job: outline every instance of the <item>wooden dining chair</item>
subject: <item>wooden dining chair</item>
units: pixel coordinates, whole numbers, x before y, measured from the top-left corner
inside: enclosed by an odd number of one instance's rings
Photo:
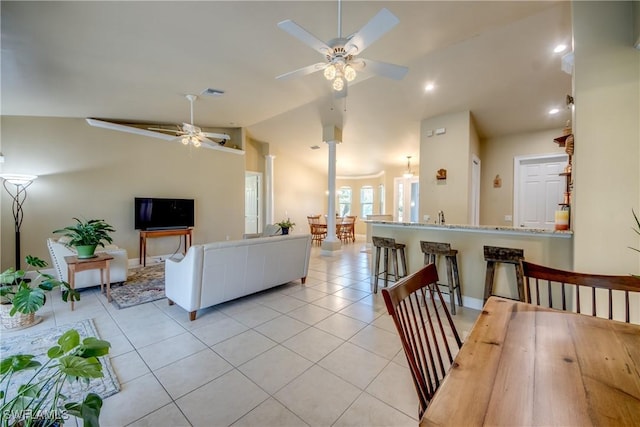
[[[462,343],[437,284],[438,274],[434,264],[430,264],[417,272],[401,280],[391,287],[382,289],[382,293],[388,312],[392,317],[400,338],[410,369],[419,400],[419,418],[421,418],[429,403],[452,364],[454,358]]]
[[[356,216],[345,216],[342,220],[338,225],[337,233],[340,240],[345,243],[350,241],[355,242],[355,226]]]
[[[539,305],[546,305],[547,307],[580,313],[591,310],[591,315],[596,316],[598,311],[603,312],[602,308],[598,310],[597,301],[601,301],[608,296],[608,320],[613,318],[614,299],[624,306],[625,322],[630,323],[630,307],[629,292],[636,292],[640,294],[640,278],[629,275],[600,275],[566,271],[522,261],[522,265],[525,279],[527,301]],[[532,301],[532,292],[536,301]]]
[[[321,215],[310,215],[307,216],[310,229],[310,233],[312,236],[312,242],[315,243],[321,244],[327,234],[327,225],[321,222]]]

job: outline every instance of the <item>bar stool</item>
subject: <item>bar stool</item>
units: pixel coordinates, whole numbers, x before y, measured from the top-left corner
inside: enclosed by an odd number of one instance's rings
[[[457,250],[451,248],[449,243],[422,241],[420,243],[422,252],[424,253],[424,265],[432,263],[437,265],[438,256],[444,256],[446,264],[448,284],[444,284],[438,283],[439,286],[448,286],[450,299],[451,314],[456,315],[455,298],[457,292],[459,306],[463,307],[461,292],[458,266],[457,261]]]
[[[488,246],[484,246],[484,257],[487,262],[484,295],[484,303],[492,295],[494,282],[494,276],[496,263],[503,263],[512,264],[515,269],[518,293],[518,297],[521,302],[525,302],[524,283],[524,274],[521,263],[524,258],[524,252],[522,249]]]
[[[384,287],[388,287],[389,261],[389,249],[392,253],[395,281],[398,281],[400,277],[403,277],[407,275],[407,266],[405,250],[406,245],[401,243],[396,243],[395,239],[391,238],[372,236],[372,242],[376,249],[375,261],[374,266],[375,270],[374,289],[374,293],[377,293],[378,287],[378,280],[380,275],[384,273]],[[382,249],[384,249],[384,272],[379,272],[380,257]],[[401,260],[403,269],[403,275],[400,275],[398,271],[398,251],[400,251]]]

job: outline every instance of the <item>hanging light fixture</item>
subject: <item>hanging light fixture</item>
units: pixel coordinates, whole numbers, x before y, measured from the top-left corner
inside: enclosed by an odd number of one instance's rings
[[[352,66],[347,64],[345,58],[341,57],[337,57],[332,64],[331,64],[324,69],[324,76],[327,80],[332,81],[332,88],[336,91],[342,91],[346,83],[354,80],[357,75],[356,71]]]
[[[336,75],[336,67],[332,64],[325,68],[324,73],[325,78],[330,81],[334,79]]]
[[[404,173],[403,176],[405,179],[412,178],[414,175],[412,171],[411,172],[410,160],[412,156],[407,156],[407,169]]]

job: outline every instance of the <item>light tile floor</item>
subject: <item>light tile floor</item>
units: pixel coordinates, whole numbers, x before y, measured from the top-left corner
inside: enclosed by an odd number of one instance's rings
[[[305,286],[298,281],[198,312],[197,320],[190,322],[186,311],[177,306],[168,306],[166,299],[121,310],[115,309],[97,289],[84,290],[74,312],[53,294],[39,313],[45,321],[25,332],[93,317],[101,338],[112,342],[111,360],[123,390],[103,402],[101,426],[417,426],[418,402],[397,333],[380,294],[372,294],[369,276],[371,255],[365,251],[365,243],[359,239],[355,243],[344,245],[340,254],[324,257],[316,246],[312,250],[308,277]],[[461,308],[453,319],[463,338],[475,321],[479,311]]]

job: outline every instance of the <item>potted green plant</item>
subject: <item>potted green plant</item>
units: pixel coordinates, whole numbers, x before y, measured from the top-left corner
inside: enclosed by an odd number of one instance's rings
[[[84,338],[81,342],[79,334],[74,328],[63,334],[57,341],[57,345],[50,348],[47,352],[47,361],[43,364],[35,359],[35,355],[25,354],[10,355],[0,361],[0,381],[1,423],[2,427],[15,426],[27,427],[32,426],[60,426],[71,415],[81,418],[85,427],[98,427],[102,400],[100,396],[94,393],[88,393],[81,402],[68,402],[63,387],[66,383],[83,382],[88,385],[90,379],[103,377],[102,366],[97,358],[109,354],[110,342],[91,337]],[[36,370],[35,374],[24,376],[29,379],[23,384],[15,380],[15,374],[32,369]],[[14,378],[15,386],[10,388],[11,379]]]
[[[66,303],[70,298],[74,301],[80,301],[80,294],[66,282],[55,279],[52,275],[41,272],[40,268],[47,268],[47,263],[40,258],[29,255],[25,257],[25,261],[30,267],[34,267],[37,275],[32,281],[26,278],[27,270],[16,270],[12,267],[0,273],[0,316],[3,328],[8,329],[31,326],[39,322],[34,315],[46,302],[45,291],[50,291],[57,287],[62,287],[62,298]]]
[[[75,248],[78,254],[78,258],[93,258],[95,250],[98,245],[104,247],[104,242],[111,243],[113,241],[109,233],[117,231],[102,219],[92,219],[83,221],[74,217],[76,224],[60,229],[54,231],[53,233],[61,233],[71,240],[66,244]]]
[[[289,230],[294,228],[295,224],[293,221],[292,223],[288,217],[286,220],[283,220],[275,224],[280,227],[281,231],[282,229],[282,234],[285,235],[289,234]]]

